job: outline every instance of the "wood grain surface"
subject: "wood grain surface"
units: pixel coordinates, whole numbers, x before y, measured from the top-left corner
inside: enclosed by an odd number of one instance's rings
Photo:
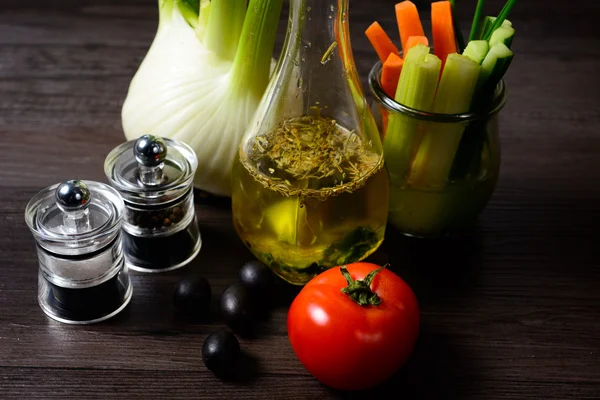
[[[29,199],[45,186],[76,177],[106,182],[102,167],[106,154],[125,139],[120,127],[120,110],[129,82],[151,43],[158,21],[155,0],[96,0],[30,1],[0,0],[0,330],[0,399],[31,399],[276,398],[289,399],[348,398],[451,399],[596,399],[600,397],[600,148],[600,51],[596,20],[600,12],[600,3],[591,1],[574,2],[557,7],[541,1],[519,1],[510,19],[518,31],[514,44],[516,56],[507,77],[510,100],[500,115],[503,162],[500,180],[494,197],[475,225],[460,234],[443,240],[425,241],[405,238],[390,229],[383,247],[370,259],[387,263],[415,289],[423,314],[420,338],[408,365],[379,387],[364,393],[337,392],[320,384],[303,369],[288,343],[285,326],[286,310],[297,289],[279,284],[276,309],[255,340],[240,340],[248,359],[248,380],[234,383],[217,380],[201,363],[201,346],[207,334],[223,326],[218,320],[202,323],[185,321],[175,315],[171,300],[174,283],[191,270],[201,271],[213,285],[214,298],[235,279],[238,268],[251,257],[232,230],[229,202],[199,197],[196,206],[204,242],[201,253],[189,268],[155,276],[133,274],[135,295],[128,309],[113,320],[90,326],[67,326],[48,319],[37,305],[37,261],[33,239],[23,220],[24,208]],[[393,1],[351,1],[351,29],[355,58],[363,80],[376,57],[362,32],[376,18],[390,33],[394,33]],[[469,22],[476,1],[458,0],[460,21]],[[417,1],[427,30],[429,2]],[[485,6],[491,12],[499,12],[503,2],[491,0]],[[279,32],[285,32],[286,6]]]

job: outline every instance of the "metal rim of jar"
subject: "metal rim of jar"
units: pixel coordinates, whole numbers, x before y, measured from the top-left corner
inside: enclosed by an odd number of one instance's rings
[[[446,123],[468,122],[485,119],[499,112],[505,105],[507,98],[507,90],[503,78],[498,84],[492,102],[485,110],[473,112],[454,114],[446,114],[427,112],[415,109],[407,106],[396,101],[387,95],[381,87],[380,80],[382,64],[379,60],[371,69],[368,76],[368,81],[370,90],[376,101],[383,106],[389,111],[409,116],[414,118],[431,122]]]

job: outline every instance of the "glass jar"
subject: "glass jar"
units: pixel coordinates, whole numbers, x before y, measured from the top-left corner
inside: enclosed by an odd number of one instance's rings
[[[111,184],[123,197],[125,205],[123,228],[123,239],[126,262],[131,269],[142,272],[161,272],[173,270],[187,265],[199,253],[201,246],[201,238],[194,207],[194,197],[192,183],[197,164],[197,158],[192,149],[184,143],[151,135],[144,135],[137,139],[126,142],[111,151],[105,161],[105,173]]]
[[[376,124],[364,96],[353,59],[348,30],[348,1],[332,0],[291,0],[287,34],[283,50],[272,79],[240,146],[239,155],[233,166],[233,189],[232,198],[233,220],[236,231],[249,249],[278,275],[290,283],[302,285],[324,269],[364,259],[378,248],[384,238],[389,197],[389,178],[383,160],[383,152]]]
[[[498,127],[498,114],[506,102],[507,95],[503,80],[497,87],[493,99],[487,104],[482,104],[476,112],[452,115],[423,112],[404,106],[388,96],[380,85],[381,61],[370,70],[369,85],[374,100],[372,108],[382,135],[391,184],[389,217],[392,224],[403,234],[418,237],[437,237],[451,232],[474,220],[488,202],[495,188],[498,179],[501,157]],[[398,130],[386,133],[387,121],[396,117]],[[435,141],[449,144],[440,149],[447,154],[438,154],[440,146],[432,150],[427,144]],[[396,155],[387,157],[388,153]]]
[[[90,181],[66,181],[46,188],[33,197],[26,207],[25,220],[36,241],[39,262],[38,283],[38,302],[43,311],[52,318],[61,322],[75,324],[84,324],[97,322],[110,318],[125,308],[132,296],[132,287],[124,260],[120,231],[124,206],[119,194],[108,185]]]

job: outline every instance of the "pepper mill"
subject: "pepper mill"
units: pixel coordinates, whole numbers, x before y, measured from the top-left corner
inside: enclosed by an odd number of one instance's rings
[[[143,272],[160,272],[172,270],[185,266],[199,253],[202,242],[194,207],[193,194],[193,179],[197,164],[197,157],[190,147],[181,142],[152,135],[144,135],[137,139],[122,144],[111,151],[105,161],[105,173],[110,183],[123,197],[125,205],[125,213],[123,227],[123,237],[125,257],[129,268]]]
[[[90,181],[71,180],[45,188],[33,197],[26,207],[25,219],[36,241],[39,262],[38,283],[38,302],[43,311],[50,317],[63,323],[84,324],[102,321],[115,315],[125,308],[132,296],[132,287],[124,258],[121,237],[121,227],[124,204],[119,194],[107,184]]]

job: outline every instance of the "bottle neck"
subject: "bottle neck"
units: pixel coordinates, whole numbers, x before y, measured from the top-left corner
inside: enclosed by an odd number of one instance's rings
[[[340,32],[340,28],[342,24],[342,20],[347,17],[347,9],[349,0],[290,0],[290,23],[295,33],[301,37],[302,44],[311,48],[322,46],[326,46],[324,52],[333,41],[340,40],[336,37]]]
[[[346,102],[351,99],[362,101],[364,99],[354,62],[349,38],[348,19],[348,8],[349,0],[291,0],[289,25],[287,38],[284,50],[286,57],[294,63],[299,75],[297,81],[298,87],[303,93],[305,113],[310,113],[311,108],[318,107],[324,115],[329,115],[336,119],[343,119],[341,115],[336,115],[335,109],[346,109],[350,105]]]

